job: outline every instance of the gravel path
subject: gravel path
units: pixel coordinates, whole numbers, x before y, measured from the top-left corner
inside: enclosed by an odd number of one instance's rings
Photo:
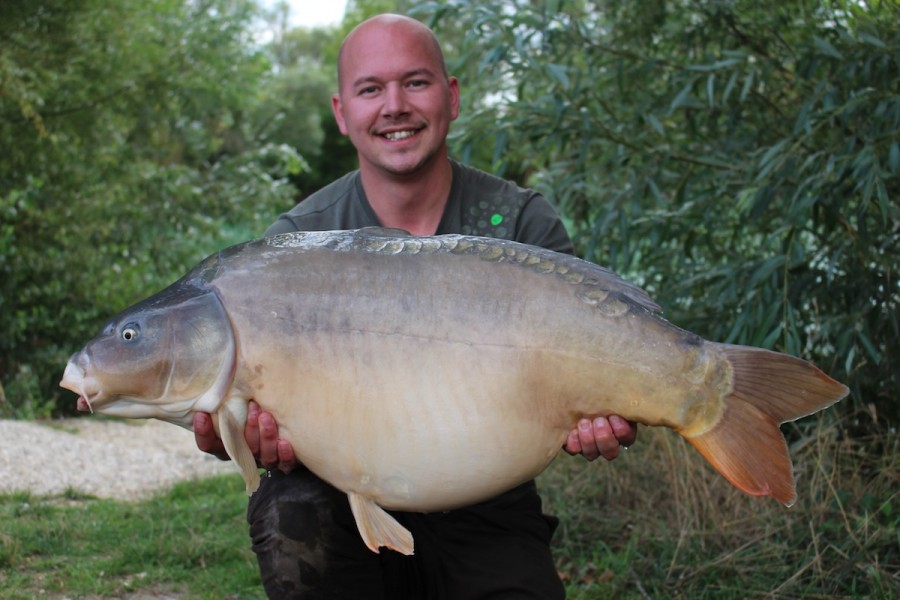
[[[223,462],[198,450],[191,432],[178,426],[152,419],[128,421],[105,420],[87,417],[44,422],[0,420],[0,493],[28,491],[36,495],[56,495],[69,489],[99,497],[132,500],[144,498],[179,481],[229,473],[239,476],[231,462]]]

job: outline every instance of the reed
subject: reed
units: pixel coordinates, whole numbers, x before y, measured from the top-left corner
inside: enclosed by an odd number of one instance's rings
[[[560,572],[567,584],[570,598],[818,598],[894,598],[900,596],[900,459],[897,436],[887,433],[860,439],[843,438],[839,425],[820,418],[809,424],[787,428],[797,483],[798,502],[789,509],[771,499],[746,497],[718,475],[685,441],[665,430],[642,428],[637,443],[611,464],[590,464],[567,457],[560,458],[538,479],[546,510],[562,519],[554,541]]]

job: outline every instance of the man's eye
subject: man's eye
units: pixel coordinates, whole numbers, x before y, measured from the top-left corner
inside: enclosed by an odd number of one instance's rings
[[[374,93],[378,90],[376,86],[366,86],[368,87],[360,88],[357,94],[362,95],[369,95]]]

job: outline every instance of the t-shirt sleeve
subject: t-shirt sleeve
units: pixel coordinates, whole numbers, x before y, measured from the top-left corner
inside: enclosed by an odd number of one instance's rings
[[[268,236],[298,231],[320,231],[354,229],[370,226],[378,226],[380,223],[366,201],[359,180],[358,170],[344,176],[314,193],[287,212],[280,215],[278,219],[267,228],[264,235]]]
[[[273,223],[268,227],[264,233],[265,237],[286,233],[294,232],[298,230],[297,226],[286,216],[281,216]]]
[[[557,211],[542,195],[534,193],[524,205],[518,220],[515,240],[521,242],[568,254],[574,254],[574,246]]]

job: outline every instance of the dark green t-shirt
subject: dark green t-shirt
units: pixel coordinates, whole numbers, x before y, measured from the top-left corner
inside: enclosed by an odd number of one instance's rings
[[[519,187],[514,183],[451,160],[453,179],[449,197],[436,234],[458,233],[507,239],[534,245],[569,254],[573,254],[573,245],[556,211],[544,197],[535,191]],[[315,193],[281,216],[266,230],[266,235],[298,231],[343,230],[382,225],[368,202],[358,169],[346,175]]]

